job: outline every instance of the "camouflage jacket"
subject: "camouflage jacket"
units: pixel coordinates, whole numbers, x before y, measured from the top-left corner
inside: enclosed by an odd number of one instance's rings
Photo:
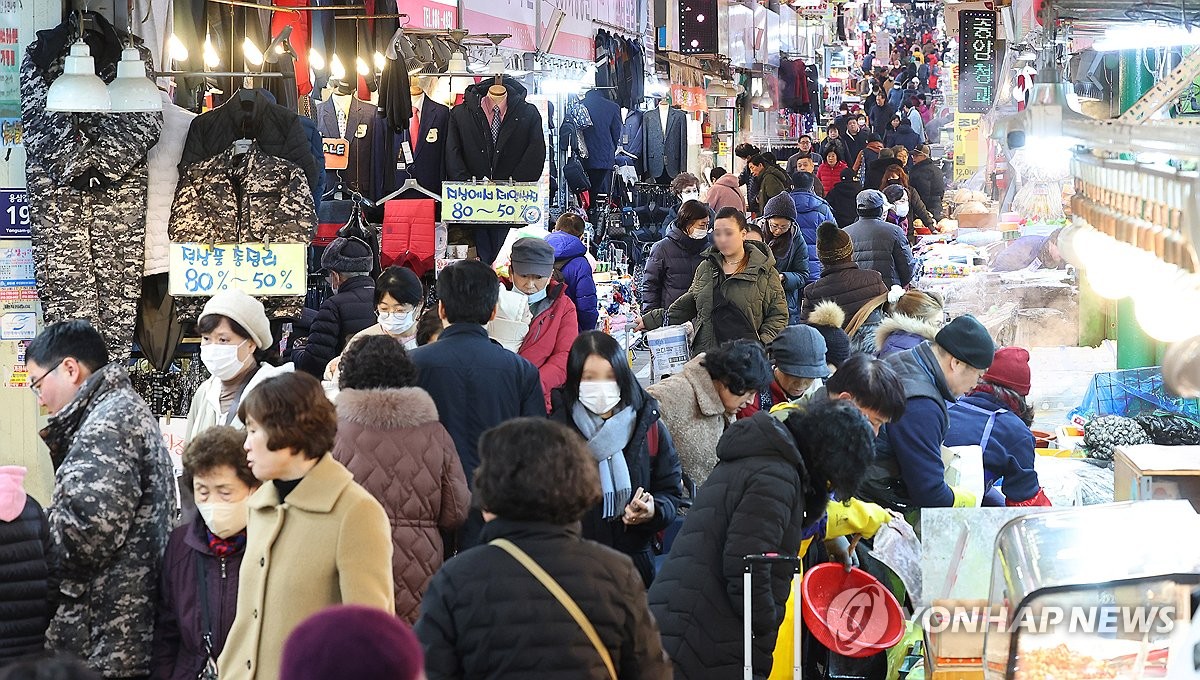
[[[27,186],[30,205],[37,286],[48,323],[73,318],[88,318],[104,337],[113,360],[127,357],[133,340],[136,303],[140,296],[144,256],[148,151],[158,140],[162,126],[161,113],[70,114],[46,112],[46,97],[50,86],[62,73],[67,50],[78,31],[78,14],[72,14],[60,26],[39,32],[26,51],[21,66],[20,83]],[[117,30],[101,16],[90,12],[95,24],[85,34],[101,78],[107,83],[113,80],[122,45],[132,40],[152,73],[152,60],[140,40]]]
[[[73,652],[106,677],[135,677],[149,674],[160,563],[173,522],[175,500],[171,464],[157,422],[142,398],[134,392],[124,367],[113,362],[86,379],[75,399],[51,418],[41,433],[56,467],[56,482],[48,515],[52,541],[50,560],[52,579],[58,583],[57,609],[46,636],[48,648]]]
[[[190,164],[181,173],[172,210],[169,228],[171,241],[211,243],[232,242],[308,243],[317,228],[311,191],[304,173],[295,163],[266,154],[256,143],[251,143],[247,151],[239,155],[233,145],[217,156]],[[298,318],[304,302],[304,295],[262,297],[269,318]],[[177,298],[177,313],[181,321],[197,320],[206,297]]]

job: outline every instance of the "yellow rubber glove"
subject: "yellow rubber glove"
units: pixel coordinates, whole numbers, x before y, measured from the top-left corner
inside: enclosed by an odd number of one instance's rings
[[[961,488],[950,487],[954,495],[953,508],[978,507],[978,499],[976,494]]]
[[[881,506],[851,498],[848,506],[840,501],[830,501],[827,506],[827,516],[826,539],[858,534],[866,538],[873,538],[881,526],[890,522],[893,515]]]

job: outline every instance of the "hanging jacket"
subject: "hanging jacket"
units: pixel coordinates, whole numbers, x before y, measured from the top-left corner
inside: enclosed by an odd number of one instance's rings
[[[875,218],[861,218],[845,229],[853,243],[853,260],[862,269],[872,269],[880,273],[887,287],[896,286],[907,287],[913,278],[913,258],[910,245],[904,231],[894,225]],[[853,315],[847,310],[848,317]]]
[[[373,175],[376,166],[374,158],[377,143],[381,137],[376,127],[384,125],[384,121],[377,113],[377,106],[351,96],[347,112],[344,132],[339,126],[337,105],[334,98],[330,97],[316,105],[317,126],[322,138],[345,139],[347,143],[347,167],[343,170],[327,170],[322,193],[332,191],[340,184],[370,197],[378,182]]]
[[[342,351],[350,337],[377,323],[374,299],[374,280],[369,276],[364,275],[351,278],[342,283],[335,294],[325,300],[312,323],[306,345],[293,351],[292,356],[296,369],[307,372],[318,379],[323,377],[327,364]]]
[[[668,107],[665,129],[663,124],[661,107],[654,107],[643,114],[642,121],[646,175],[652,182],[664,175],[673,178],[687,169],[687,115],[681,110]]]
[[[546,150],[540,113],[534,105],[526,101],[527,89],[512,77],[504,77],[503,86],[507,92],[506,114],[501,121],[498,138],[493,141],[487,118],[482,108],[489,88],[494,82],[490,78],[467,88],[464,102],[451,110],[445,164],[446,178],[451,181],[466,181],[487,178],[496,181],[534,182],[540,178],[546,161]]]
[[[816,236],[817,228],[823,221],[835,221],[835,214],[828,199],[822,199],[811,192],[801,191],[794,191],[790,193],[797,210],[797,224],[804,240],[808,261],[808,275],[801,288],[820,277],[822,268],[816,249]]]
[[[656,309],[667,309],[688,290],[693,280],[696,270],[703,258],[703,251],[711,245],[709,239],[693,239],[676,225],[671,227],[664,238],[654,245],[647,260],[640,289],[644,312]]]
[[[471,497],[453,441],[439,421],[437,408],[429,394],[418,386],[391,389],[343,389],[337,397],[338,429],[332,456],[345,465],[366,490],[380,502],[390,521],[393,552],[392,563],[397,615],[411,624],[417,620],[422,596],[432,576],[442,566],[445,549],[442,533],[451,534],[466,521]]]
[[[592,125],[580,131],[587,146],[588,156],[581,161],[585,169],[604,170],[613,170],[616,149],[620,144],[622,125],[620,107],[608,98],[600,90],[592,89],[583,97],[582,104],[590,116]]]
[[[759,189],[757,196],[757,202],[751,207],[754,213],[761,215],[765,208],[767,202],[776,195],[789,191],[791,187],[791,181],[780,167],[773,163],[768,163],[758,177]]]
[[[538,369],[544,396],[546,409],[549,413],[551,391],[565,384],[567,359],[572,344],[579,333],[578,318],[574,304],[567,294],[565,285],[552,280],[547,287],[547,298],[551,303],[535,315],[518,353]]]
[[[933,341],[939,328],[930,323],[900,314],[894,314],[885,318],[876,331],[875,338],[877,351],[876,356],[881,359],[915,347],[925,341]]]
[[[58,588],[57,609],[47,633],[47,647],[79,656],[90,667],[109,677],[137,677],[149,674],[161,560],[169,535],[176,500],[171,462],[155,417],[133,388],[121,361],[106,365],[86,379],[73,400],[53,415],[40,434],[56,467],[54,492],[48,514],[52,542],[51,575]]]
[[[189,165],[183,169],[177,189],[170,225],[172,242],[228,243],[233,242],[308,243],[317,226],[308,185],[300,168],[287,160],[269,155],[255,141],[245,154],[235,155],[232,145],[216,156]],[[269,318],[299,318],[304,299],[302,284],[296,296],[265,296],[261,298]],[[176,299],[178,318],[182,321],[197,320],[205,301],[201,296]]]
[[[943,214],[942,207],[945,191],[945,179],[940,165],[931,159],[927,158],[915,164],[909,176],[909,184],[916,192],[926,208],[935,220],[940,220]],[[926,226],[933,228],[932,224]]]
[[[28,192],[36,284],[47,324],[74,318],[87,318],[102,335],[112,360],[128,358],[133,343],[138,300],[141,296],[146,242],[145,229],[148,183],[147,154],[159,139],[163,119],[160,113],[53,113],[45,110],[49,87],[62,73],[66,56],[79,31],[80,13],[72,13],[56,28],[40,31],[26,50],[20,69],[20,100],[25,160],[25,185]],[[102,81],[113,81],[123,45],[134,44],[145,61],[148,75],[154,70],[153,62],[140,41],[118,30],[96,12],[86,12],[93,25],[83,33]]]
[[[864,189],[856,180],[846,180],[838,183],[827,193],[826,197],[832,213],[839,227],[844,228],[858,220],[857,205],[857,195]]]
[[[48,558],[51,551],[51,541],[48,523],[42,508],[32,496],[25,495],[21,512],[10,521],[0,520],[0,577],[5,585],[0,588],[0,612],[4,613],[0,621],[0,668],[20,657],[42,651],[45,647],[47,626],[54,612],[50,591]]]
[[[720,462],[699,492],[687,519],[648,595],[651,609],[661,629],[663,645],[675,666],[677,680],[741,677],[744,662],[744,556],[771,552],[796,556],[804,527],[821,518],[828,496],[811,489],[806,465],[791,434],[771,414],[760,412],[748,419],[735,422],[721,439],[716,452]],[[757,569],[751,597],[752,663],[754,677],[766,677],[770,671],[777,630],[783,619],[793,576],[792,565],[780,564]]]
[[[430,198],[396,199],[385,202],[381,227],[380,263],[383,268],[394,265],[408,267],[421,278],[434,269],[437,248],[436,223],[436,202]]]
[[[710,188],[706,197],[707,203],[711,210],[716,212],[726,207],[731,207],[745,213],[746,206],[745,201],[739,189],[738,177],[731,173],[727,173],[716,180]]]
[[[888,288],[877,271],[859,268],[854,262],[848,262],[826,266],[820,278],[807,286],[803,292],[803,306],[801,318],[806,320],[820,302],[828,300],[836,303],[844,311],[847,323],[870,300],[887,292]]]
[[[578,237],[564,232],[556,231],[548,235],[545,240],[555,248],[555,266],[562,276],[567,288],[567,294],[575,304],[580,332],[595,330],[599,314],[597,293],[591,265],[587,257],[587,248]]]
[[[163,92],[162,97],[164,103],[163,114],[164,122],[159,141],[148,151],[148,183],[144,272],[146,276],[167,272],[169,268],[169,241],[168,228],[173,201],[179,177],[178,165],[190,125],[197,115],[171,103],[169,98]]]
[[[422,615],[414,629],[425,653],[425,670],[430,680],[457,678],[487,678],[491,680],[576,680],[609,677],[599,653],[565,607],[522,565],[498,547],[485,544],[500,537],[509,540],[534,560],[576,603],[608,651],[619,678],[668,680],[671,668],[664,655],[657,626],[648,609],[642,582],[628,557],[581,537],[578,522],[567,525],[512,520],[501,517],[485,524],[481,537],[484,544],[459,553],[436,574],[422,603]]]
[[[650,521],[639,525],[625,525],[619,517],[608,521],[603,518],[603,503],[598,503],[582,519],[583,536],[626,554],[632,559],[647,589],[654,578],[653,544],[657,533],[665,529],[675,521],[683,493],[680,461],[666,424],[661,420],[658,402],[638,386],[640,398],[632,434],[623,451],[630,475],[631,489],[642,488],[654,497],[655,514]],[[579,432],[572,415],[572,405],[567,403],[563,389],[553,391],[551,419]],[[652,450],[651,437],[657,438]]]
[[[372,173],[377,185],[371,192],[373,198],[379,199],[395,191],[409,178],[415,179],[420,186],[440,196],[444,170],[445,152],[449,130],[450,109],[427,95],[423,99],[418,116],[419,124],[417,139],[413,141],[413,161],[403,169],[397,169],[397,163],[404,139],[408,137],[408,129],[396,133],[388,124],[378,124],[375,132],[383,138],[376,142],[375,164]]]
[[[990,394],[980,392],[964,396],[949,408],[949,423],[945,436],[945,446],[981,445],[986,481],[993,482],[1003,477],[1002,490],[1007,501],[1016,502],[1026,501],[1038,495],[1042,488],[1035,467],[1036,456],[1034,435],[1017,414],[1006,408],[1002,402]]]
[[[627,114],[622,128],[621,139],[621,147],[636,158],[632,159],[622,155],[617,156],[615,162],[623,164],[630,164],[634,166],[640,178],[646,171],[646,161],[644,154],[643,113],[639,110],[633,109]]]
[[[191,125],[180,163],[181,178],[193,164],[225,154],[236,139],[251,138],[265,154],[294,163],[302,171],[309,189],[308,204],[315,207],[312,198],[322,193],[321,179],[310,135],[298,114],[275,103],[272,95],[260,89],[254,90],[239,90],[224,104],[197,117]]]
[[[215,554],[209,542],[209,533],[202,519],[198,518],[174,530],[171,534],[163,561],[154,643],[153,662],[151,676],[157,680],[195,680],[207,661],[204,639],[204,606],[198,580],[203,573],[207,595],[208,621],[213,658],[217,658],[224,647],[235,616],[240,570],[244,553],[244,545],[225,557]]]
[[[691,349],[694,356],[720,345],[713,312],[737,315],[748,333],[752,330],[756,339],[767,345],[788,323],[788,307],[779,273],[774,266],[774,259],[763,244],[753,241],[746,241],[744,257],[749,258],[746,266],[741,272],[728,276],[723,275],[720,252],[714,247],[706,250],[689,289],[673,303],[668,310],[654,310],[643,316],[647,330],[661,327],[666,317],[673,325],[693,321],[695,332]],[[717,304],[715,293],[718,287],[727,304],[721,310]]]

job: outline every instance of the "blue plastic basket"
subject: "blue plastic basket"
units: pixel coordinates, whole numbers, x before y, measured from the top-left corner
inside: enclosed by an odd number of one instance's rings
[[[1105,415],[1115,415],[1132,417],[1157,411],[1179,414],[1194,418],[1200,418],[1200,401],[1172,396],[1168,394],[1163,381],[1161,367],[1144,368],[1114,371],[1096,374],[1089,385],[1081,406],[1072,413],[1088,418]]]

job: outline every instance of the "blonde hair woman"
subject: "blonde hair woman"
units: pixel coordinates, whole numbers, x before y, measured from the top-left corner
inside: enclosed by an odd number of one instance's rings
[[[944,322],[944,302],[939,294],[910,289],[892,303],[888,317],[879,326],[875,337],[877,356],[881,358],[914,347],[926,340],[932,340]]]

